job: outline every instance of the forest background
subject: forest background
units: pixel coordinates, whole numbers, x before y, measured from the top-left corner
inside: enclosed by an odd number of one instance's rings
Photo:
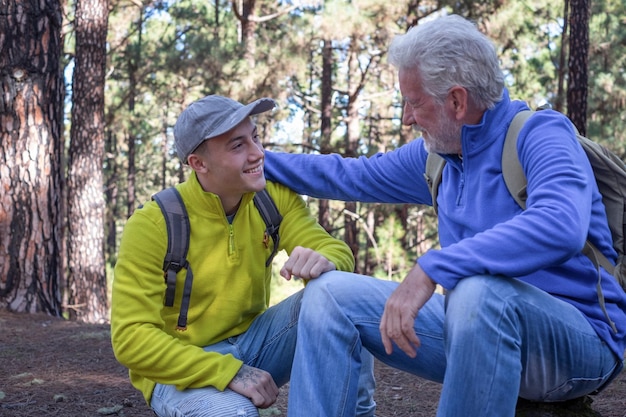
[[[127,217],[156,191],[184,180],[189,173],[174,154],[172,128],[178,115],[188,104],[208,94],[220,94],[245,102],[264,96],[275,98],[279,107],[269,116],[256,120],[265,149],[289,152],[337,153],[347,156],[366,156],[391,150],[414,139],[414,131],[401,125],[402,100],[397,87],[396,71],[387,64],[386,53],[390,40],[410,27],[443,14],[456,13],[471,19],[496,43],[511,97],[527,101],[532,108],[546,104],[569,115],[580,131],[626,158],[626,73],[626,4],[621,0],[525,0],[409,0],[386,2],[375,0],[338,1],[198,0],[44,0],[38,1],[0,0],[0,309],[31,313],[40,312],[91,323],[108,322],[109,289],[119,238]],[[391,280],[401,280],[418,256],[437,244],[436,217],[430,207],[329,201],[308,198],[309,207],[326,229],[349,244],[357,260],[357,272]],[[295,289],[275,277],[275,300]]]

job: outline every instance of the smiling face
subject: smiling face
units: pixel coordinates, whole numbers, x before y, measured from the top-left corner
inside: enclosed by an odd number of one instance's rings
[[[233,129],[222,135],[206,140],[188,158],[189,164],[196,172],[200,183],[204,190],[218,195],[222,202],[226,214],[231,214],[237,209],[242,196],[248,192],[256,192],[262,190],[266,184],[263,167],[264,161],[264,151],[259,139],[256,126],[249,117],[248,117]]]
[[[455,107],[450,96],[442,103],[426,93],[422,87],[422,82],[416,70],[403,69],[399,71],[399,86],[405,102],[402,123],[411,126],[416,130],[421,131],[426,148],[430,152],[457,154],[461,152],[461,129],[464,124],[455,117]]]

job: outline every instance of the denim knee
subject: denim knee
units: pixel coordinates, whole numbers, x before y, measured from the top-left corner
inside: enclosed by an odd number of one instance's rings
[[[354,288],[349,282],[354,279],[350,277],[348,273],[337,271],[329,271],[317,278],[309,280],[304,290],[302,305],[307,307],[302,310],[308,310],[312,308],[321,308],[328,303],[329,296],[334,299],[339,298],[338,303],[341,303],[342,294],[345,294],[344,289]]]
[[[466,331],[471,332],[485,323],[495,319],[505,311],[509,309],[514,309],[515,299],[517,292],[515,288],[517,281],[511,278],[485,275],[478,275],[462,279],[453,290],[449,291],[445,299],[446,321],[447,325],[461,324],[460,328]]]

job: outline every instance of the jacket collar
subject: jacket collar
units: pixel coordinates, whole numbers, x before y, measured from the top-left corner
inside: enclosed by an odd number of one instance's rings
[[[211,192],[204,191],[198,180],[196,173],[192,172],[187,181],[183,182],[180,186],[179,190],[185,202],[189,202],[187,209],[190,212],[195,212],[209,214],[218,214],[225,217],[224,210],[219,196]],[[243,195],[239,210],[241,209],[251,202],[255,193],[250,192]]]
[[[519,111],[528,109],[527,105],[520,101],[511,101],[509,95],[508,91],[505,87],[503,91],[501,100],[491,109],[487,109],[484,113],[480,123],[473,125],[464,125],[462,129],[462,147],[464,156],[469,157],[478,153],[491,146],[496,142],[503,142],[508,128],[512,119]]]

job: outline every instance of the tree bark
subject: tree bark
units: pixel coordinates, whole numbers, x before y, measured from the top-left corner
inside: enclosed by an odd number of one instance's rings
[[[569,42],[568,37],[569,25],[568,27],[569,19],[569,0],[564,0],[563,13],[563,28],[561,38],[561,46],[559,54],[559,62],[556,75],[558,80],[557,87],[557,92],[554,109],[559,112],[563,113],[563,109],[564,95],[563,88],[567,70],[565,66],[566,53],[568,44]]]
[[[331,152],[331,142],[332,128],[331,124],[332,118],[332,81],[333,59],[332,41],[324,38],[322,50],[322,72],[321,89],[320,93],[321,101],[320,105],[321,109],[320,128],[320,153],[326,154]],[[328,231],[330,231],[330,210],[328,200],[321,199],[318,205],[318,222]]]
[[[362,78],[359,73],[358,60],[358,49],[356,46],[357,39],[352,38],[349,50],[348,69],[348,100],[346,110],[346,121],[345,148],[344,156],[349,157],[358,157],[358,147],[360,136],[360,123],[358,111],[360,92],[362,89]],[[360,273],[362,269],[359,257],[359,237],[357,219],[357,206],[356,202],[345,202],[344,220],[345,228],[344,235],[344,239],[350,248],[355,259],[355,271]]]
[[[76,41],[75,64],[73,83],[73,96],[71,138],[69,157],[68,198],[68,251],[69,255],[68,306],[71,319],[94,323],[108,321],[108,309],[107,286],[105,270],[104,237],[103,161],[104,153],[104,92],[106,60],[106,42],[108,15],[108,0],[79,0],[76,4],[75,25]]]
[[[244,48],[244,59],[247,63],[249,69],[253,69],[256,65],[256,38],[255,36],[257,24],[253,17],[254,17],[256,5],[256,0],[243,0],[241,3],[241,16],[239,20],[241,25],[241,37]]]
[[[127,188],[127,218],[133,214],[136,203],[136,156],[137,146],[136,146],[138,126],[139,122],[135,110],[135,102],[138,92],[138,72],[141,64],[142,56],[142,38],[144,15],[144,8],[140,6],[137,24],[137,42],[135,46],[130,42],[127,46],[128,72],[128,91],[129,89],[128,100],[129,128],[126,139],[128,149]]]
[[[119,168],[116,159],[118,153],[117,138],[110,130],[105,133],[105,155],[106,160],[105,169],[105,198],[107,210],[105,214],[106,232],[106,256],[108,260],[114,260],[117,253],[117,221],[120,217],[119,203],[118,200],[119,193],[118,182],[120,181]]]
[[[581,134],[586,136],[586,118],[587,106],[589,35],[589,20],[590,4],[589,0],[570,0],[570,37],[569,60],[568,64],[569,72],[569,78],[567,98],[567,102],[568,116]]]
[[[58,317],[62,314],[60,285],[63,268],[63,223],[62,138],[64,87],[60,65],[62,16],[61,5],[57,0],[45,0],[38,2],[27,2],[12,0],[0,0],[2,36],[0,36],[0,299],[0,307],[19,312],[43,312]]]

